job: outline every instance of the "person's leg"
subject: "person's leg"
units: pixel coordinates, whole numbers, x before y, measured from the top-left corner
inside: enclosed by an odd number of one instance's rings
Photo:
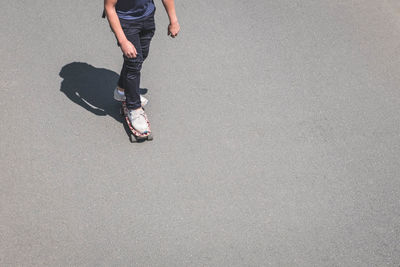
[[[126,101],[128,109],[137,109],[141,107],[140,94],[139,87],[140,89],[140,83],[141,71],[143,60],[142,50],[141,47],[139,34],[135,34],[133,35],[127,36],[128,40],[135,46],[137,52],[137,56],[134,58],[128,58],[124,55],[125,74],[125,78],[122,83],[123,87],[125,90]]]
[[[128,115],[133,127],[138,131],[144,134],[148,132],[149,126],[146,115],[141,107],[140,91],[140,80],[142,64],[145,57],[147,57],[151,39],[155,32],[147,25],[152,25],[143,21],[137,21],[133,23],[134,27],[138,26],[133,33],[128,30],[127,31],[123,28],[127,38],[135,47],[138,55],[134,58],[128,58],[124,55],[124,65],[121,72],[121,78],[118,85],[125,89],[126,102],[129,113]],[[142,43],[145,47],[145,54],[143,54]]]
[[[151,15],[143,21],[143,28],[141,32],[139,33],[140,37],[141,46],[142,50],[143,60],[145,60],[149,54],[150,44],[155,32],[155,28],[154,13]]]
[[[126,99],[123,84],[121,77],[125,75],[121,74],[126,71],[124,66],[121,71],[121,73],[117,86],[114,91],[114,99],[118,101],[125,101]],[[148,99],[146,98],[142,95],[140,95],[140,98],[142,107],[146,105],[148,103]]]
[[[141,27],[141,31],[139,33],[141,48],[143,60],[144,61],[147,57],[149,53],[150,44],[155,32],[155,26],[154,13],[151,15],[143,21],[137,23],[138,25],[141,24],[140,29]],[[121,70],[120,77],[118,81],[118,90],[122,95],[126,87],[126,83],[125,85],[124,81],[127,74],[126,66],[125,61]],[[124,25],[123,21],[120,25]],[[139,29],[138,26],[137,29]]]
[[[118,89],[122,89],[126,87],[125,86],[123,82],[124,78],[123,80],[123,77],[126,77],[126,72],[125,63],[124,63],[121,70],[119,79],[117,84],[118,88]]]
[[[140,22],[121,20],[121,25],[128,40],[135,46],[137,53],[136,58],[129,58],[123,55],[124,61],[120,76],[118,83],[118,87],[125,89],[126,103],[128,109],[137,109],[141,107],[140,95],[139,91],[140,79],[140,73],[143,61],[143,57],[142,52],[140,38],[140,33],[143,24]]]
[[[149,51],[151,41],[155,31],[154,12],[152,15],[142,21],[142,29],[139,33],[143,62],[147,58]],[[122,68],[120,77],[117,88],[114,91],[114,97],[117,101],[121,101],[125,100],[125,90],[126,86],[123,79],[121,77],[126,77],[126,65],[124,64]],[[148,100],[144,96],[140,95],[141,105],[143,106],[147,104]]]
[[[134,128],[141,133],[144,134],[148,133],[149,129],[149,125],[147,120],[147,116],[142,108],[142,106],[139,89],[140,87],[140,79],[141,73],[140,73],[143,61],[143,56],[141,47],[139,34],[127,36],[128,40],[135,46],[137,53],[136,58],[128,58],[124,56],[124,62],[126,75],[126,79],[121,82],[125,86],[126,105],[129,111],[128,116],[131,123]]]
[[[118,101],[125,101],[126,99],[124,89],[125,87],[123,82],[126,76],[126,71],[125,64],[123,64],[118,81],[117,86],[114,91],[114,99]]]

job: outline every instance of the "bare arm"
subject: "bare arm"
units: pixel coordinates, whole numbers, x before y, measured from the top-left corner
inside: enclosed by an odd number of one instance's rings
[[[136,50],[134,46],[126,37],[121,26],[119,19],[116,12],[115,7],[117,0],[104,0],[104,7],[107,19],[108,19],[110,26],[116,37],[121,47],[121,49],[125,56],[129,58],[135,58],[137,54]]]
[[[176,13],[175,8],[174,0],[162,0],[164,7],[168,15],[170,23],[168,27],[168,35],[169,35],[174,38],[175,37],[176,37],[180,30],[180,25],[179,25]]]

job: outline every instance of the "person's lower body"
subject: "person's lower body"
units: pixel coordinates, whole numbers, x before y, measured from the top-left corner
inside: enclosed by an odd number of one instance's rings
[[[144,117],[144,112],[142,108],[142,102],[140,94],[140,81],[142,65],[149,53],[150,43],[155,31],[154,13],[151,15],[139,20],[124,20],[120,19],[121,25],[126,37],[135,47],[138,55],[134,58],[129,58],[124,55],[124,61],[120,76],[118,83],[118,87],[124,90],[126,105],[129,111],[129,118],[133,127],[141,132],[145,132],[148,127],[147,122]]]

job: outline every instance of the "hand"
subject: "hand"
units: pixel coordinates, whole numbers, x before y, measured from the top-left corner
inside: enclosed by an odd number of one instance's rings
[[[124,55],[129,58],[136,58],[137,54],[136,48],[134,46],[129,40],[127,40],[121,43],[120,44],[121,49]]]
[[[169,35],[173,38],[175,38],[178,34],[180,30],[180,26],[178,22],[174,22],[176,23],[170,23],[168,27],[168,35]]]

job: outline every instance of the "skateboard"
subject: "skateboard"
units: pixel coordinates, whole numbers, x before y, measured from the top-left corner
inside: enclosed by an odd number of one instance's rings
[[[121,115],[125,117],[125,120],[130,131],[129,135],[130,143],[134,143],[147,140],[147,141],[151,141],[153,140],[153,136],[150,128],[150,124],[148,120],[147,116],[145,113],[145,118],[149,126],[149,130],[145,133],[141,133],[135,130],[132,125],[129,119],[128,114],[128,109],[126,105],[126,101],[122,101],[122,105],[120,111]]]

